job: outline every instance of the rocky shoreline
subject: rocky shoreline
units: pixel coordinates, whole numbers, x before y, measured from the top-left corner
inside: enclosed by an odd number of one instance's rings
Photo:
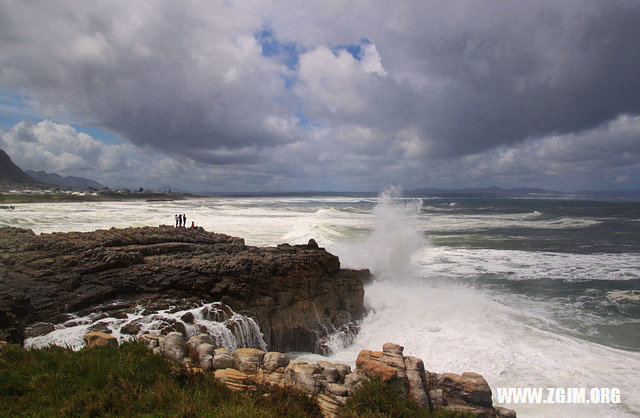
[[[257,391],[259,386],[292,388],[308,395],[316,400],[324,416],[332,418],[340,415],[340,409],[363,382],[368,379],[378,379],[410,398],[420,407],[430,411],[446,410],[464,413],[479,417],[504,418],[516,418],[514,410],[493,406],[491,389],[485,379],[479,374],[466,372],[461,375],[450,373],[435,373],[425,370],[423,361],[418,358],[404,355],[402,346],[392,343],[383,344],[382,351],[361,350],[355,362],[355,371],[347,364],[319,361],[315,363],[292,361],[285,354],[278,352],[267,352],[253,348],[241,348],[231,352],[225,348],[217,347],[208,334],[200,334],[186,340],[183,334],[175,331],[166,335],[148,334],[140,336],[138,340],[154,353],[182,364],[191,372],[213,373],[217,379],[231,389],[246,392]],[[87,348],[106,345],[118,345],[117,339],[109,334],[95,332],[84,335]]]
[[[163,226],[35,235],[30,229],[0,228],[0,325],[0,333],[9,341],[22,344],[25,340],[77,322],[79,317],[89,314],[95,330],[111,332],[111,326],[103,318],[124,321],[140,310],[146,315],[184,311],[219,302],[227,306],[212,313],[196,311],[210,321],[227,321],[236,313],[256,320],[267,348],[277,351],[323,352],[322,340],[335,331],[353,328],[353,323],[363,316],[364,282],[370,280],[370,271],[341,269],[338,258],[321,248],[312,240],[306,245],[283,245],[262,248],[245,245],[243,239],[197,229],[188,229]],[[179,330],[186,335],[199,332],[193,318],[167,318],[165,323],[155,324],[161,334]],[[128,328],[133,335],[146,331],[143,326],[137,331],[134,324]]]
[[[428,372],[420,359],[403,355],[403,347],[388,342],[381,351],[362,350],[355,362],[355,371],[348,365],[320,361],[316,363],[292,362],[283,352],[305,351],[326,354],[327,340],[337,335],[354,336],[358,329],[356,323],[364,314],[364,284],[372,279],[369,271],[342,269],[338,259],[311,240],[305,245],[282,244],[275,247],[246,246],[243,239],[196,229],[186,229],[161,226],[38,235],[26,229],[0,227],[0,339],[26,345],[58,333],[67,338],[70,330],[82,330],[82,345],[118,345],[120,341],[136,339],[155,353],[180,363],[193,371],[214,372],[216,378],[232,389],[250,391],[258,385],[291,387],[315,398],[326,417],[334,417],[361,382],[372,377],[395,387],[422,407],[432,411],[445,409],[489,417],[515,417],[514,411],[492,406],[490,387],[480,375],[473,373],[453,374]]]

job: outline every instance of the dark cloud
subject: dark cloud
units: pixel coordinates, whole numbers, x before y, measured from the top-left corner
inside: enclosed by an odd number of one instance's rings
[[[0,88],[26,96],[31,106],[45,117],[97,127],[118,133],[133,144],[167,155],[166,172],[192,165],[204,185],[211,176],[236,188],[303,188],[372,189],[396,182],[411,186],[434,185],[446,177],[463,184],[491,178],[532,183],[567,176],[566,187],[584,180],[579,167],[597,166],[602,177],[588,179],[593,184],[637,184],[638,125],[634,116],[640,114],[640,47],[640,3],[633,1],[538,1],[510,3],[494,0],[475,3],[454,0],[446,2],[413,1],[346,4],[342,1],[265,3],[248,1],[190,2],[0,2]],[[631,127],[624,141],[610,132],[626,122]],[[15,130],[10,138],[23,142],[29,139]],[[68,156],[57,160],[72,165],[81,163]]]

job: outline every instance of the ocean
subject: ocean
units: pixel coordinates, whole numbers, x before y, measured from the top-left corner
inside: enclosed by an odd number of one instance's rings
[[[406,355],[421,357],[429,371],[462,373],[470,370],[482,374],[494,390],[501,387],[620,388],[621,404],[509,404],[521,416],[640,416],[640,302],[631,290],[640,290],[640,202],[581,200],[434,198],[403,198],[391,191],[374,198],[344,196],[208,198],[169,202],[127,202],[20,204],[13,210],[0,210],[0,226],[14,226],[33,229],[37,234],[58,231],[87,231],[115,227],[173,225],[175,213],[186,213],[188,222],[212,231],[243,237],[248,245],[299,244],[312,238],[340,258],[342,267],[370,268],[377,278],[365,288],[366,317],[360,323],[361,330],[351,345],[337,335],[331,341],[331,360],[353,363],[360,349],[379,349],[385,341],[404,345]],[[317,354],[295,353],[303,358],[316,359]]]

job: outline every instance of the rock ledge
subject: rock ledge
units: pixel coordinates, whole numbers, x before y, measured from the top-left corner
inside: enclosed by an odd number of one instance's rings
[[[97,307],[118,304],[121,312],[111,310],[108,314],[124,316],[137,306],[169,307],[181,302],[190,307],[213,302],[222,302],[237,312],[254,319],[258,324],[268,347],[273,350],[323,352],[322,337],[342,327],[348,326],[363,315],[364,282],[370,279],[370,271],[341,269],[339,259],[313,242],[307,245],[280,245],[276,247],[254,247],[245,245],[244,239],[197,229],[185,229],[162,226],[35,235],[32,230],[0,227],[0,332],[10,341],[22,344],[27,326],[39,324],[28,331],[49,329],[71,319],[73,314],[96,311]],[[137,329],[133,326],[124,331],[135,335]],[[185,324],[193,318],[184,317]]]

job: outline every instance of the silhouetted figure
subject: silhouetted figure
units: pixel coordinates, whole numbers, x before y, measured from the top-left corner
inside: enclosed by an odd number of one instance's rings
[[[181,214],[179,214],[178,217],[178,226],[181,227],[182,227],[183,223],[183,218]]]
[[[192,221],[191,229],[196,229],[195,223]]]
[[[175,227],[178,228],[179,224],[179,218],[177,214],[175,216]]]
[[[186,229],[187,221],[186,214],[183,214],[182,217],[183,221],[183,225]]]

